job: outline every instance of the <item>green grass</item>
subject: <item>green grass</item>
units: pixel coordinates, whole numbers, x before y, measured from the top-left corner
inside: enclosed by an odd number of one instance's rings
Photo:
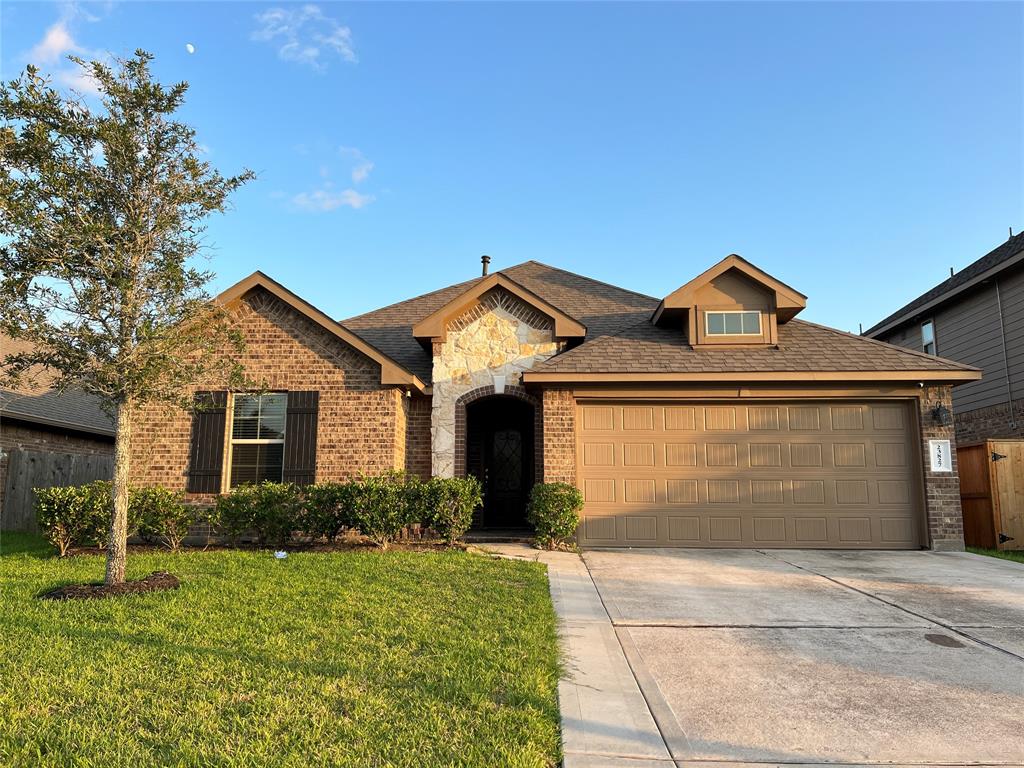
[[[0,548],[0,766],[144,766],[155,765],[250,766],[552,766],[559,761],[557,637],[544,569],[536,563],[494,560],[461,552],[427,553],[394,552],[296,553],[279,562],[266,552],[230,551],[130,555],[129,579],[163,568],[183,581],[178,591],[93,601],[54,602],[35,599],[36,593],[63,583],[101,580],[103,558],[91,555],[58,560],[37,537],[3,533]]]
[[[999,550],[978,548],[974,547],[967,547],[968,551],[976,554],[1005,559],[1020,563],[1024,563],[1024,551]]]

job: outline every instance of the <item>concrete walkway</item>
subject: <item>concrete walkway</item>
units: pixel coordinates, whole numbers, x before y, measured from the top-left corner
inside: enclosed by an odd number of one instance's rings
[[[488,544],[485,550],[507,557],[538,561],[547,565],[552,599],[560,621],[560,633],[566,667],[559,689],[564,761],[564,768],[669,768],[675,765],[643,694],[589,571],[580,557],[573,553],[539,551],[522,544]]]

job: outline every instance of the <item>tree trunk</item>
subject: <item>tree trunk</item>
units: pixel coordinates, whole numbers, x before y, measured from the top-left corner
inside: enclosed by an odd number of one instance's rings
[[[123,583],[125,579],[129,495],[130,447],[132,432],[133,407],[131,401],[121,402],[118,409],[117,418],[114,459],[113,496],[113,513],[109,537],[105,581],[107,585]]]

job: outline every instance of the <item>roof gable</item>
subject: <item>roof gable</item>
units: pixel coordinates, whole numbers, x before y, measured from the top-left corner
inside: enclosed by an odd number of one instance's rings
[[[505,275],[499,272],[478,281],[414,325],[412,331],[413,336],[423,342],[445,338],[446,332],[446,325],[449,320],[460,315],[479,302],[480,298],[490,291],[499,288],[513,295],[553,321],[555,337],[564,338],[583,338],[587,330],[584,325]]]
[[[358,335],[331,318],[263,273],[258,271],[226,290],[216,297],[215,301],[223,306],[227,306],[242,299],[245,295],[257,288],[262,288],[312,321],[377,363],[381,365],[381,385],[411,386],[422,392],[427,387],[422,380]]]
[[[734,271],[757,285],[773,296],[779,323],[787,322],[806,306],[806,296],[768,274],[736,254],[731,254],[698,276],[666,296],[659,304],[650,321],[656,325],[666,310],[688,309],[696,304],[696,295],[699,290],[727,272]]]

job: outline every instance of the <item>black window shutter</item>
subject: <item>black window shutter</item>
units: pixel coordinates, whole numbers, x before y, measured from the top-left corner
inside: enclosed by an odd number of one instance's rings
[[[319,391],[292,391],[287,393],[287,408],[283,468],[283,481],[303,485],[314,484],[315,478]]]
[[[205,391],[195,393],[196,409],[193,414],[190,459],[187,486],[187,491],[191,493],[219,493],[221,489],[226,418],[227,392],[221,391],[216,392]]]

